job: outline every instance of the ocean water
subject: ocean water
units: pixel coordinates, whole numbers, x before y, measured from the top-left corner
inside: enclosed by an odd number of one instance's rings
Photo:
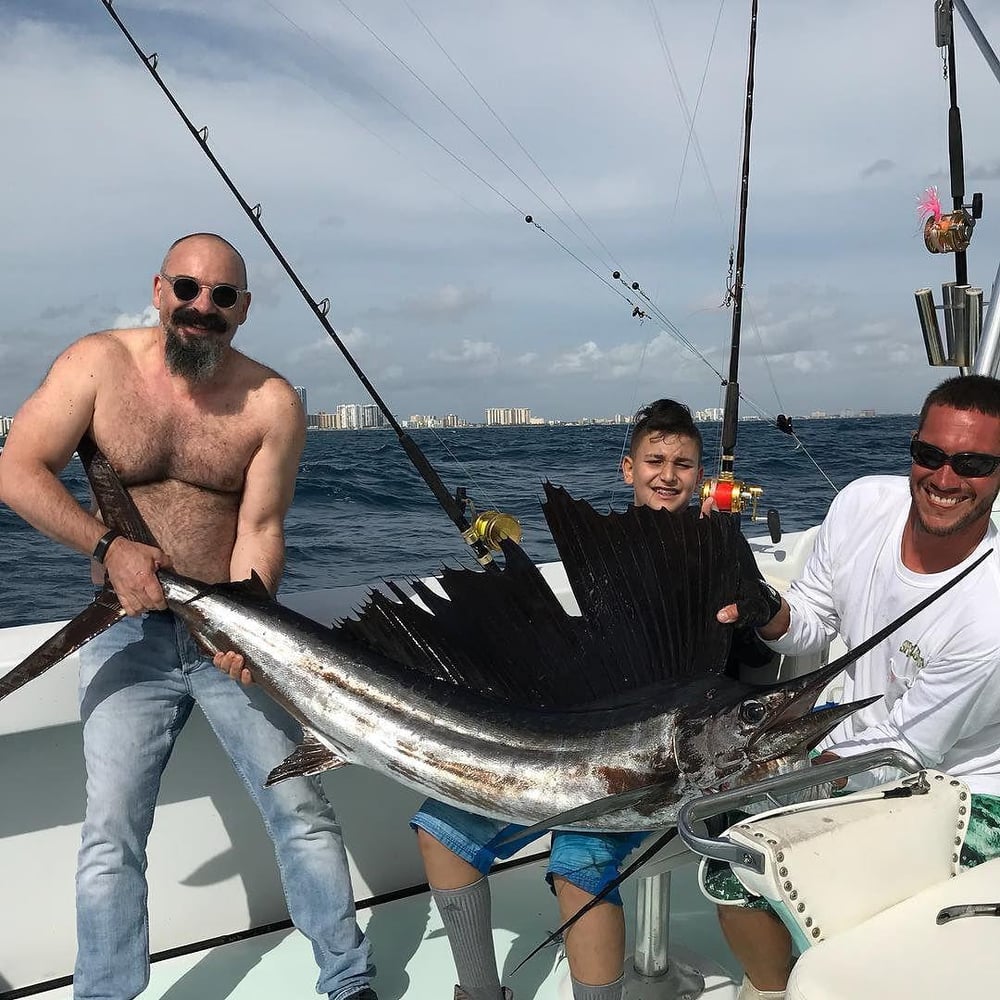
[[[409,462],[392,431],[310,432],[287,524],[287,567],[282,593],[428,574],[443,565],[472,565],[463,541]],[[539,506],[545,479],[562,486],[602,510],[621,509],[632,496],[617,473],[626,429],[608,425],[552,427],[472,428],[412,432],[450,490],[463,485],[479,510],[498,508],[518,516],[524,529],[523,547],[536,562],[558,558]],[[777,507],[785,531],[800,530],[820,521],[835,493],[816,466],[839,488],[863,474],[905,474],[909,471],[908,438],[917,420],[912,415],[795,421],[802,447],[767,423],[740,424],[735,467],[738,477],[765,488],[762,508]],[[45,538],[0,503],[0,627],[69,618],[92,598],[86,559]],[[719,424],[703,425],[707,474],[718,465]],[[89,496],[80,462],[73,460],[62,478],[81,502]],[[766,534],[766,525],[743,522],[747,535]]]

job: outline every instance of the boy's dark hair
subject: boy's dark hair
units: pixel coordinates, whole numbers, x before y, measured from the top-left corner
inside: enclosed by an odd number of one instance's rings
[[[1000,380],[982,375],[961,375],[947,379],[931,391],[926,398],[920,413],[918,431],[922,428],[931,406],[940,405],[963,411],[976,411],[995,418],[1000,418]]]
[[[689,438],[696,441],[700,463],[702,457],[703,447],[702,436],[694,422],[689,407],[675,400],[665,398],[653,401],[636,412],[629,444],[629,454],[635,457],[635,451],[644,436],[652,434],[663,437],[677,435]]]

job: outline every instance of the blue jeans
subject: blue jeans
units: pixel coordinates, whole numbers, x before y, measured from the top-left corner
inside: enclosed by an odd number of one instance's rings
[[[372,973],[367,942],[357,925],[347,859],[335,815],[316,778],[289,779],[265,790],[266,775],[301,741],[301,727],[257,687],[241,687],[204,657],[183,624],[168,613],[156,612],[123,620],[81,649],[80,699],[87,781],[87,802],[77,874],[77,955],[73,996],[79,1000],[132,1000],[146,987],[149,977],[146,846],[162,775],[178,735],[197,701],[258,807],[273,842],[289,912],[294,923],[311,941],[320,972],[317,989],[333,1000],[343,1000],[368,985]]]
[[[434,799],[426,799],[411,821],[411,827],[424,830],[454,854],[486,876],[496,858],[508,858],[543,833],[496,847],[496,843],[524,828],[460,809]],[[623,860],[647,837],[646,833],[602,833],[586,831],[552,831],[550,856],[545,878],[551,887],[554,876],[561,878],[593,896],[599,893],[618,876]],[[621,907],[623,901],[616,887],[604,898],[608,902]]]

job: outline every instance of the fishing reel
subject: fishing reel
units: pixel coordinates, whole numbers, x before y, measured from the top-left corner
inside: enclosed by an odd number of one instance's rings
[[[501,511],[489,510],[477,514],[473,502],[468,496],[464,487],[459,487],[456,491],[455,498],[466,511],[470,525],[462,533],[463,538],[475,551],[477,547],[485,546],[490,552],[501,552],[501,541],[508,538],[519,545],[522,538],[522,529],[518,520],[512,515]],[[487,554],[476,559],[483,565],[492,558]]]
[[[716,507],[720,512],[741,515],[749,504],[751,522],[766,521],[772,542],[777,545],[783,536],[778,509],[769,509],[765,517],[759,514],[759,502],[764,490],[761,486],[747,484],[734,478],[731,474],[721,473],[717,478],[703,480],[700,491],[700,502],[712,499]]]
[[[702,502],[711,499],[718,510],[725,513],[743,514],[749,504],[751,521],[759,522],[759,501],[763,491],[762,487],[755,485],[749,485],[722,472],[719,477],[704,480],[701,485],[700,498]]]
[[[932,253],[963,253],[970,245],[976,220],[982,216],[982,195],[978,193],[973,196],[972,204],[947,214],[929,217],[924,224],[924,240],[926,248]],[[966,208],[971,208],[971,213]]]

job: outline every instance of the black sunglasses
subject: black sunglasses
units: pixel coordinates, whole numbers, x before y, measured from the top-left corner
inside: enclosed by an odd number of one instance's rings
[[[190,276],[172,276],[160,271],[160,276],[172,285],[174,294],[180,301],[188,302],[197,298],[202,288],[209,288],[212,302],[220,309],[228,309],[234,307],[242,294],[246,294],[247,289],[241,289],[231,284],[222,283],[211,286],[200,283]]]
[[[914,463],[925,468],[936,470],[947,464],[962,478],[980,478],[992,475],[1000,465],[1000,457],[984,453],[966,452],[950,455],[937,447],[913,437],[910,442],[910,453]]]

